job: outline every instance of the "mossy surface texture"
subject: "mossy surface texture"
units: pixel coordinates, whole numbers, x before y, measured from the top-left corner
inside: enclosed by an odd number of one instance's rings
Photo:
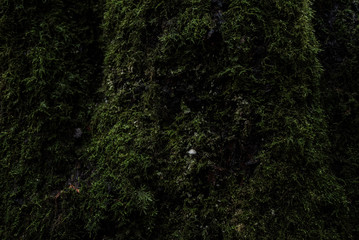
[[[358,210],[359,108],[358,95],[359,1],[259,0],[126,0],[81,1],[63,0],[0,1],[0,239],[204,239],[208,240],[253,239],[357,239],[359,232]]]

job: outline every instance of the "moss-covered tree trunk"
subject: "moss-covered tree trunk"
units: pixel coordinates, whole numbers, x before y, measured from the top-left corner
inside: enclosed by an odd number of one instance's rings
[[[6,239],[313,239],[354,239],[357,233],[357,130],[358,87],[356,82],[357,42],[355,37],[357,25],[357,3],[348,1],[324,1],[252,0],[155,0],[137,1],[107,0],[96,4],[92,2],[59,1],[0,1],[0,91],[1,201],[0,236]],[[99,65],[103,53],[102,84],[99,88]],[[102,18],[102,28],[96,24],[99,14]]]
[[[359,45],[359,1],[316,1],[313,7],[316,9],[316,27],[317,37],[321,44],[322,51],[319,55],[324,71],[321,80],[322,97],[328,119],[329,130],[328,134],[331,144],[330,158],[332,159],[331,166],[335,174],[341,181],[349,201],[350,217],[349,224],[350,228],[349,232],[353,234],[353,240],[359,237],[358,207],[359,201],[358,188],[359,178],[359,138],[359,97],[358,93],[359,87],[358,83]]]
[[[69,239],[73,236],[71,223],[81,220],[78,216],[66,214],[81,206],[72,206],[71,202],[56,201],[55,196],[70,184],[71,174],[78,162],[82,138],[86,135],[85,124],[88,118],[88,104],[93,99],[92,95],[99,84],[95,77],[98,72],[96,64],[102,64],[98,59],[101,55],[95,41],[97,31],[95,26],[94,1],[42,1],[38,0],[20,1],[0,1],[0,153],[1,164],[0,175],[1,206],[0,211],[0,235],[2,239],[39,239],[60,238]],[[84,136],[80,137],[82,131]]]

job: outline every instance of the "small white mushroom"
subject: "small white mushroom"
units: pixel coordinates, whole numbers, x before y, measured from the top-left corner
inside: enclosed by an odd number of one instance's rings
[[[193,149],[190,149],[187,153],[190,155],[194,155],[198,153]]]
[[[76,127],[75,132],[73,136],[73,137],[77,139],[81,137],[83,132],[82,132],[81,128],[77,128]]]

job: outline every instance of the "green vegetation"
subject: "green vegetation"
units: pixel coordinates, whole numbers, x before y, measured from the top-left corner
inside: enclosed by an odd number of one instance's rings
[[[38,239],[61,238],[68,239],[80,233],[70,230],[81,219],[74,215],[73,202],[54,200],[55,194],[64,188],[81,155],[81,143],[73,137],[76,128],[84,128],[89,115],[88,107],[98,84],[93,79],[98,75],[97,58],[100,52],[96,46],[95,35],[96,24],[92,18],[94,4],[71,1],[33,1],[0,1],[0,79],[0,96],[1,106],[0,129],[0,153],[1,165],[0,183],[1,187],[0,234],[2,239]],[[66,188],[66,198],[70,198],[71,194]]]
[[[217,0],[131,0],[77,1],[63,0],[41,1],[0,0],[0,191],[0,238],[5,239],[295,239],[355,239],[358,235],[358,172],[359,144],[358,59],[359,42],[358,29],[359,1]]]

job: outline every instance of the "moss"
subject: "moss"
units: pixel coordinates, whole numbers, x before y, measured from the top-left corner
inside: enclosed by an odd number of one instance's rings
[[[333,70],[332,59],[325,54],[333,48],[324,48],[325,38],[332,35],[324,18],[329,8],[319,1],[274,1],[200,0],[164,1],[107,0],[97,4],[64,1],[42,2],[1,2],[0,39],[1,53],[0,60],[1,82],[1,166],[2,213],[0,235],[7,239],[18,237],[27,239],[254,239],[350,239],[357,233],[352,222],[355,216],[355,170],[349,171],[356,161],[357,147],[354,143],[342,149],[352,138],[340,131],[355,129],[355,114],[347,118],[344,113],[355,108],[356,97],[353,68],[344,71],[344,67],[355,63],[355,39],[346,40],[351,33],[340,26],[351,26],[345,6],[337,21],[342,47],[349,60]],[[344,94],[337,96],[334,91],[344,75],[351,77]],[[103,17],[101,30],[91,14]],[[102,77],[99,69],[102,54],[104,55]],[[345,142],[337,147],[336,134]],[[336,168],[338,162],[345,163],[339,172]],[[95,96],[99,78],[104,78]],[[83,137],[76,137],[80,131]],[[339,115],[334,115],[340,107]]]
[[[159,202],[148,215],[161,231],[157,238],[189,238],[218,239],[235,237],[252,238],[273,238],[280,236],[287,238],[329,237],[340,238],[344,236],[343,226],[328,228],[327,221],[332,217],[325,212],[338,212],[338,218],[333,217],[333,223],[346,216],[347,201],[343,189],[329,169],[327,128],[326,119],[320,105],[319,87],[322,70],[317,57],[319,46],[313,33],[311,4],[306,0],[298,3],[279,1],[273,3],[233,1],[220,3],[205,1],[183,1],[168,15],[169,4],[149,1],[141,4],[108,1],[104,20],[105,40],[108,44],[106,57],[105,88],[109,100],[100,111],[105,120],[106,131],[100,130],[100,135],[111,139],[113,134],[131,134],[128,142],[111,144],[96,159],[102,159],[104,155],[109,154],[110,158],[99,165],[114,169],[113,160],[117,161],[118,171],[123,171],[121,165],[146,156],[136,167],[142,183],[150,189],[147,194],[155,196]],[[241,233],[235,232],[235,224],[228,221],[239,208],[241,213],[232,218],[241,226]],[[253,178],[248,182],[254,167],[261,162]],[[141,188],[140,184],[131,177],[132,187]],[[192,148],[198,153],[191,157],[186,152]],[[128,126],[126,130],[114,131],[119,126]],[[143,231],[145,238],[153,237],[151,233]],[[272,217],[272,211],[279,214]],[[218,204],[218,199],[226,204]]]
[[[1,21],[0,27],[1,69],[0,86],[1,116],[0,120],[1,144],[0,150],[1,166],[1,235],[3,239],[26,238],[32,239],[41,238],[48,239],[53,233],[57,215],[54,211],[55,207],[51,198],[57,190],[67,189],[70,171],[75,167],[81,142],[73,137],[76,128],[85,129],[88,116],[88,107],[97,84],[90,81],[98,71],[91,58],[98,48],[95,44],[95,31],[89,27],[94,24],[94,20],[90,18],[93,6],[67,1],[0,1]],[[68,233],[62,232],[67,240]]]
[[[326,112],[328,116],[330,143],[331,141],[330,157],[332,161],[331,167],[336,176],[341,179],[350,203],[350,228],[354,238],[358,237],[357,220],[356,216],[358,211],[358,194],[354,186],[358,180],[356,176],[358,160],[357,153],[358,146],[357,141],[358,131],[357,124],[358,114],[357,116],[358,98],[357,93],[358,89],[357,76],[357,62],[358,42],[357,37],[358,33],[357,29],[358,23],[357,15],[358,7],[358,1],[334,1],[324,4],[319,0],[314,6],[317,11],[316,26],[317,35],[323,50],[320,55],[320,59],[323,65],[325,70],[320,82],[326,91],[322,94]]]

